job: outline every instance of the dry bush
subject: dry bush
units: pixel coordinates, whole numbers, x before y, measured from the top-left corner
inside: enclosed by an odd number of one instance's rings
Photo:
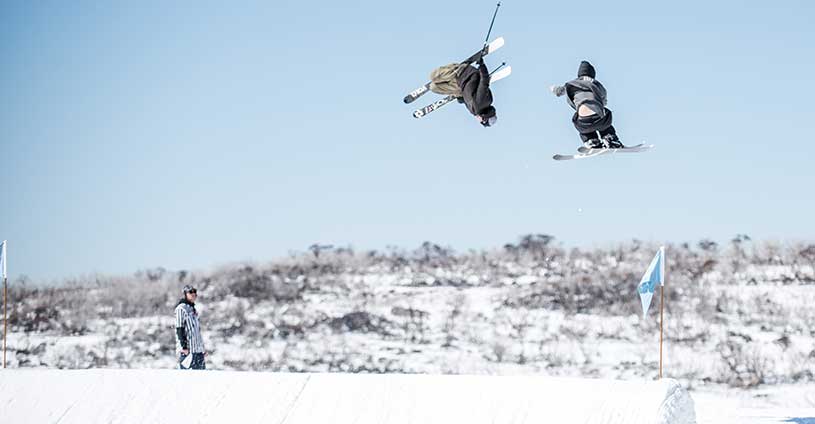
[[[66,335],[83,335],[89,332],[89,322],[92,317],[94,304],[89,297],[86,290],[74,287],[62,287],[30,288],[23,285],[12,287],[9,291],[11,302],[9,312],[9,326],[12,331],[51,333]]]
[[[631,301],[634,291],[630,280],[608,280],[581,273],[573,275],[569,275],[563,280],[556,283],[537,284],[529,288],[523,289],[511,294],[507,295],[503,302],[503,306],[514,308],[521,308],[555,310],[562,310],[567,313],[593,313],[603,315],[615,315],[636,313],[637,304]]]
[[[269,268],[261,268],[250,265],[244,265],[235,269],[229,269],[218,272],[214,275],[205,279],[204,283],[208,289],[203,291],[216,298],[222,298],[228,295],[255,300],[273,300],[277,302],[293,302],[301,299],[302,295],[306,288],[305,277],[310,270],[296,266],[273,266]]]
[[[406,308],[398,306],[391,308],[391,314],[395,316],[400,321],[400,326],[405,337],[409,341],[415,343],[426,343],[426,333],[429,329],[425,321],[429,318],[429,313],[411,306]]]
[[[175,281],[167,279],[163,280],[151,280],[111,279],[99,289],[94,291],[96,304],[102,308],[99,312],[101,316],[127,318],[171,314],[176,303],[181,297],[181,286]]]
[[[463,294],[457,294],[452,300],[448,302],[448,306],[450,306],[450,311],[443,325],[442,331],[444,335],[444,341],[441,347],[449,348],[453,346],[453,343],[459,338],[455,335],[460,332],[461,320],[464,314],[467,303],[467,297]]]
[[[735,387],[746,388],[755,387],[766,382],[771,373],[772,363],[770,359],[763,356],[759,350],[748,346],[750,343],[749,336],[740,338],[736,335],[717,345],[723,366],[717,377],[717,381]]]
[[[327,323],[330,328],[336,332],[352,332],[375,333],[387,336],[393,335],[390,329],[394,324],[384,317],[364,311],[355,311],[328,320]]]

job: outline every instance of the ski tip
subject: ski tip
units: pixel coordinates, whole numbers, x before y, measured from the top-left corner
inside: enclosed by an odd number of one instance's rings
[[[505,44],[505,41],[503,37],[499,37],[494,40],[488,45],[489,51],[490,52],[491,52],[501,47]]]
[[[407,104],[411,103],[413,99],[412,100],[412,96],[405,96],[403,100],[404,103]]]
[[[507,77],[511,74],[512,70],[511,66],[507,66],[495,72],[491,75],[490,76],[490,83],[496,82]]]

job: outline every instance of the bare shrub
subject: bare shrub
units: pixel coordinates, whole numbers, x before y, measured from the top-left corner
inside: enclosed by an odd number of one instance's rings
[[[412,307],[405,308],[400,306],[396,306],[391,309],[391,314],[401,319],[401,326],[406,338],[411,342],[426,343],[426,332],[428,329],[425,321],[429,316],[429,312]]]
[[[414,259],[420,267],[443,268],[449,268],[456,263],[456,258],[452,248],[447,247],[443,247],[437,244],[427,241],[425,241],[414,253]]]
[[[213,284],[216,294],[221,296],[232,294],[238,297],[247,298],[255,300],[274,300],[278,302],[292,302],[300,299],[305,288],[305,284],[302,278],[297,278],[304,275],[305,270],[298,270],[304,272],[299,274],[290,268],[282,267],[274,267],[270,269],[260,269],[247,264],[237,269],[225,272],[215,276],[213,280],[223,282],[219,284]]]
[[[717,346],[724,367],[718,376],[718,381],[734,387],[748,388],[757,386],[766,382],[771,370],[772,363],[757,350],[746,347],[744,343],[738,340],[738,338],[730,337],[727,341],[721,342]]]
[[[507,346],[503,342],[499,341],[495,341],[489,345],[489,350],[490,348],[489,354],[485,355],[485,358],[489,361],[494,362],[501,363],[505,361],[505,357],[509,350]]]
[[[452,347],[454,342],[458,339],[455,334],[459,332],[460,324],[460,320],[463,314],[467,299],[466,295],[462,294],[457,294],[449,303],[450,311],[444,323],[442,330],[444,334],[444,340],[442,347],[448,348]]]
[[[375,333],[388,336],[392,335],[389,329],[392,323],[385,318],[365,311],[354,311],[329,320],[328,324],[330,328],[337,332],[343,332],[348,331],[352,332]]]

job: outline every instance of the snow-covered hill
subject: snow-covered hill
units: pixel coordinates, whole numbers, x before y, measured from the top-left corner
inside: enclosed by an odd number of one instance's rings
[[[657,247],[636,242],[592,250],[564,249],[541,235],[529,236],[495,251],[456,253],[428,242],[414,251],[359,252],[315,247],[312,254],[301,254],[269,263],[236,264],[209,271],[167,271],[159,268],[121,277],[84,276],[50,288],[15,280],[11,286],[9,358],[11,368],[170,368],[174,366],[172,309],[183,283],[199,287],[199,304],[210,369],[303,372],[529,375],[641,381],[655,380],[658,370],[658,308],[643,318],[634,288]],[[668,246],[668,276],[665,321],[665,376],[674,378],[693,394],[747,388],[738,407],[764,402],[767,387],[809,387],[815,380],[815,245],[754,243],[738,236],[731,245],[720,247],[709,241]],[[783,406],[783,398],[767,407]],[[814,406],[806,401],[795,405]]]
[[[364,374],[303,374],[236,372],[184,372],[164,370],[92,370],[70,371],[48,370],[0,371],[0,402],[4,423],[182,423],[304,423],[410,424],[491,423],[690,424],[695,422],[693,400],[676,381],[642,382],[534,377],[465,376]]]
[[[200,288],[199,307],[212,369],[313,372],[367,372],[528,374],[624,379],[656,377],[658,366],[658,313],[655,307],[644,320],[634,288],[656,247],[635,242],[611,248],[586,251],[557,247],[545,236],[529,236],[498,251],[459,254],[429,243],[414,251],[360,252],[338,249],[284,259],[267,264],[239,264],[205,272],[151,270],[132,277],[84,277],[50,289],[12,283],[9,349],[11,367],[110,368],[169,368],[173,366],[172,310],[180,285],[191,282]],[[738,387],[814,382],[815,336],[814,246],[735,243],[723,249],[704,241],[697,245],[669,246],[665,331],[665,371],[688,387],[717,383]]]

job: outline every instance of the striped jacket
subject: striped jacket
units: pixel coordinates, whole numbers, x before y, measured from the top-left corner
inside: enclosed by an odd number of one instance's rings
[[[199,320],[197,312],[193,304],[189,303],[182,299],[175,308],[176,325],[176,349],[179,353],[183,349],[189,349],[190,353],[204,353],[205,351],[203,340],[201,333]]]

